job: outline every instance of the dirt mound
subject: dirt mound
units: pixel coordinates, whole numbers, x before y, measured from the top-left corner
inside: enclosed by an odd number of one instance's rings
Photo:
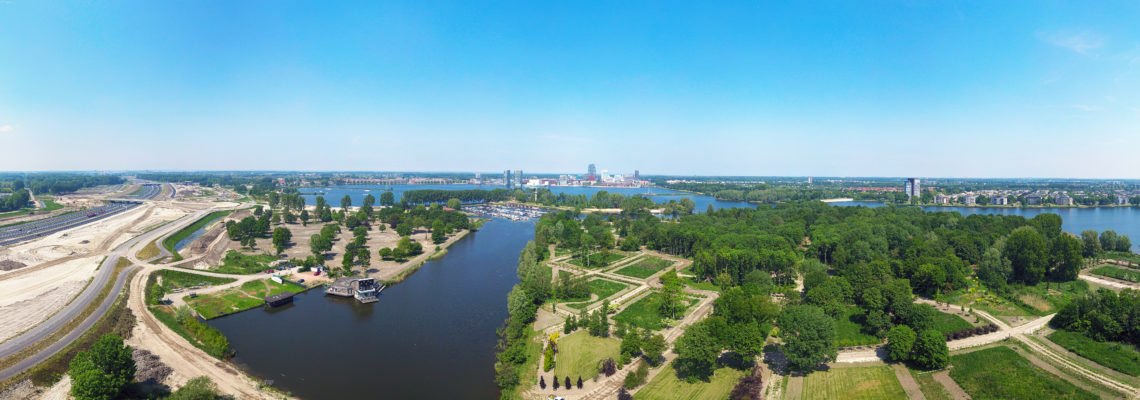
[[[154,384],[160,384],[173,372],[172,368],[161,362],[160,357],[144,349],[135,349],[132,354],[136,367],[135,379],[139,382],[144,382]]]
[[[0,260],[0,270],[5,271],[9,271],[25,267],[27,266],[27,264],[20,262],[9,260]]]

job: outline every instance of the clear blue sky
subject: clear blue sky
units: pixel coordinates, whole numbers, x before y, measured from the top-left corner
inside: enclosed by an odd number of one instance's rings
[[[589,162],[609,171],[681,174],[980,177],[1140,177],[1140,4],[1134,1],[1030,2],[841,1],[811,4],[803,2],[511,2],[373,1],[350,3],[275,1],[55,1],[0,0],[0,170],[85,169],[223,169],[382,170],[583,172]]]

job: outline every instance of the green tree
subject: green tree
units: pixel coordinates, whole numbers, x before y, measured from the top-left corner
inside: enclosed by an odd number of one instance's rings
[[[721,348],[708,324],[702,321],[689,326],[681,337],[675,342],[674,350],[678,355],[676,362],[676,368],[679,376],[689,382],[695,382],[699,380],[705,380],[712,375],[717,357],[721,353]]]
[[[978,267],[977,276],[990,288],[999,291],[1006,287],[1007,283],[1012,276],[1013,272],[1011,262],[1006,258],[1002,254],[997,248],[989,247],[983,254],[982,259]]]
[[[303,226],[307,226],[307,222],[309,221],[310,217],[310,215],[307,209],[302,209],[300,213],[300,219],[302,222]]]
[[[405,237],[409,236],[412,232],[412,226],[408,223],[401,223],[396,227],[396,231],[400,236]]]
[[[394,194],[390,191],[386,191],[386,192],[381,193],[379,200],[381,206],[394,206]]]
[[[352,201],[351,197],[347,194],[341,199],[341,206],[342,210],[346,211],[351,205]]]
[[[826,362],[834,361],[837,355],[837,348],[835,344],[836,333],[833,319],[825,314],[820,308],[809,305],[799,305],[786,308],[777,318],[777,323],[780,328],[780,336],[784,339],[783,353],[788,358],[790,367],[796,370],[805,371],[812,369]]]
[[[357,253],[357,260],[363,267],[368,268],[370,265],[371,257],[371,253],[368,249],[364,248],[360,248]]]
[[[274,229],[272,237],[272,244],[276,250],[277,254],[281,254],[288,243],[291,239],[292,234],[290,230],[286,228],[282,227],[278,227]]]
[[[1082,245],[1081,241],[1067,234],[1062,234],[1055,237],[1051,244],[1049,253],[1051,257],[1052,275],[1055,280],[1064,282],[1076,280],[1083,262],[1082,253]]]
[[[1081,232],[1082,252],[1082,256],[1090,258],[1098,256],[1102,252],[1102,247],[1098,236],[1098,232],[1094,230],[1085,230]]]
[[[670,270],[659,277],[662,285],[655,294],[659,314],[664,317],[672,319],[677,319],[679,313],[683,312],[685,306],[682,300],[683,294],[683,284],[677,275],[675,270]]]
[[[447,207],[455,210],[459,210],[462,206],[462,202],[457,198],[452,198],[448,200],[447,199],[446,205]]]
[[[912,351],[911,361],[918,367],[927,370],[932,370],[944,368],[949,364],[949,351],[946,340],[944,335],[937,331],[938,330],[926,330],[919,334]]]
[[[1015,279],[1028,285],[1035,285],[1043,279],[1049,262],[1048,247],[1043,237],[1033,227],[1024,227],[1014,230],[1006,241],[1003,255],[1010,260],[1013,271],[1013,275]]]
[[[1118,234],[1113,230],[1106,230],[1102,232],[1101,231],[1099,239],[1101,244],[1101,248],[1105,251],[1113,251],[1117,249],[1117,240]]]
[[[912,349],[916,340],[916,333],[909,326],[903,325],[896,325],[890,331],[888,335],[887,353],[890,360],[900,362],[904,362],[909,360]]]
[[[445,232],[446,228],[442,220],[436,219],[432,224],[432,232],[431,236],[433,243],[437,244],[442,243],[446,240],[446,234]]]
[[[80,351],[70,363],[70,373],[72,380],[71,394],[79,399],[108,400],[115,398],[122,390],[128,384],[133,380],[136,368],[132,355],[131,348],[123,344],[123,339],[115,334],[105,334],[96,341],[88,351]]]
[[[659,363],[667,346],[666,340],[662,334],[659,333],[647,338],[641,345],[643,356],[649,363],[655,366]]]

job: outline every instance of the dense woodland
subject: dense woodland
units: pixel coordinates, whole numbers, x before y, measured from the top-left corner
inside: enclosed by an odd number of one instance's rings
[[[678,375],[690,380],[705,379],[714,369],[723,349],[744,357],[758,354],[772,327],[778,325],[784,342],[783,351],[795,369],[809,371],[835,358],[837,347],[835,321],[853,315],[865,333],[883,340],[891,336],[890,357],[923,369],[943,368],[949,361],[946,339],[992,331],[992,327],[971,328],[968,332],[941,332],[936,329],[936,310],[928,304],[915,304],[915,295],[931,298],[964,290],[974,275],[994,294],[1016,301],[1016,288],[1074,280],[1087,259],[1108,251],[1130,248],[1130,239],[1110,231],[1074,235],[1061,231],[1062,220],[1057,214],[1041,214],[1033,218],[981,214],[965,216],[955,212],[926,212],[916,207],[835,207],[819,202],[791,202],[767,206],[724,209],[672,219],[659,219],[636,205],[606,216],[568,211],[547,214],[536,223],[534,241],[525,248],[519,262],[520,282],[507,298],[511,316],[502,330],[498,383],[506,389],[518,385],[517,367],[527,360],[525,326],[531,322],[539,305],[561,293],[575,290],[573,279],[550,282],[549,272],[540,267],[550,245],[570,250],[579,257],[621,249],[630,251],[642,247],[694,260],[691,272],[697,281],[712,282],[721,291],[712,316],[689,327],[674,345],[679,357],[675,367]],[[1135,296],[1099,293],[1065,308],[1067,328],[1090,333],[1108,340],[1136,340],[1140,317]],[[666,273],[654,301],[664,312],[670,303],[664,292],[677,278]],[[602,318],[585,314],[577,319],[567,318],[567,324],[593,328]],[[780,306],[771,301],[772,293],[791,294]],[[802,277],[803,293],[793,291],[797,277]],[[643,341],[645,334],[631,335]]]

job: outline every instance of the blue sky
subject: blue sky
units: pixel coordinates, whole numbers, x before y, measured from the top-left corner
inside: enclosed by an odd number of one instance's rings
[[[383,170],[583,172],[589,162],[611,171],[681,174],[978,177],[1079,177],[1140,178],[1140,3],[1133,2],[736,2],[441,2],[147,1],[72,2],[0,0],[0,170],[226,169]]]

